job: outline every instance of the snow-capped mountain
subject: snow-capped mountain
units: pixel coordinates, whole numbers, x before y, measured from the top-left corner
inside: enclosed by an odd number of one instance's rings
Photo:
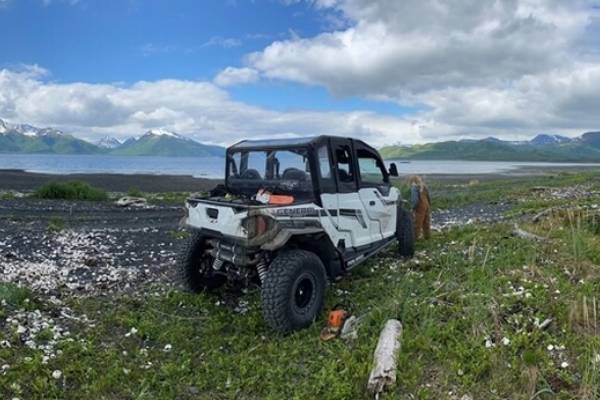
[[[40,129],[30,125],[26,124],[15,124],[11,126],[15,131],[22,134],[26,136],[37,136],[40,130]]]
[[[52,128],[43,128],[43,129],[27,124],[12,124],[0,119],[0,134],[9,133],[14,133],[22,135],[29,137],[39,137],[55,135],[64,135],[62,131]]]
[[[39,137],[50,136],[68,136],[70,135],[65,135],[62,131],[52,128],[42,128],[44,129],[39,129],[35,135],[35,136]]]
[[[220,156],[224,155],[224,148],[217,146],[207,145],[165,129],[151,129],[140,137],[128,139],[110,153],[118,155],[133,155],[137,156],[146,155],[173,156]]]
[[[68,134],[65,134],[59,130],[52,128],[39,128],[26,124],[12,124],[0,119],[0,153],[35,153],[58,154],[92,154],[102,152],[97,146]]]
[[[146,132],[143,136],[149,135],[152,136],[163,136],[177,138],[179,139],[191,141],[192,139],[183,136],[171,131],[165,130],[167,129],[158,128],[156,129],[152,129]]]
[[[95,142],[96,145],[101,148],[108,149],[113,149],[119,147],[122,143],[117,139],[107,135]]]

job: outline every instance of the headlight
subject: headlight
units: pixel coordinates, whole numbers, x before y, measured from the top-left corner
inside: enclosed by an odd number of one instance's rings
[[[242,226],[246,231],[249,239],[262,235],[268,231],[273,228],[276,222],[272,218],[262,215],[257,215],[255,216],[250,216],[246,218],[242,221]]]

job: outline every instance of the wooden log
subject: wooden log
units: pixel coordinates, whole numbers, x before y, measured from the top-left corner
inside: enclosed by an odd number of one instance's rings
[[[368,380],[367,389],[376,396],[383,391],[386,386],[394,384],[396,380],[397,358],[401,345],[402,325],[399,320],[389,319],[380,334],[377,346],[374,353],[374,364]]]
[[[539,222],[541,219],[546,217],[550,215],[554,212],[555,208],[553,207],[551,207],[540,212],[533,216],[532,221],[535,223]]]
[[[524,239],[535,241],[545,241],[548,239],[547,238],[540,236],[534,234],[523,230],[516,224],[515,223],[513,231],[513,235],[517,236]]]

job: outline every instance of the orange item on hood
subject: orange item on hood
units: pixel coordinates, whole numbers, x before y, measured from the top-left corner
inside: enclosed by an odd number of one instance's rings
[[[292,204],[295,200],[293,196],[285,195],[275,195],[271,194],[269,200],[269,204],[278,205],[287,205]]]

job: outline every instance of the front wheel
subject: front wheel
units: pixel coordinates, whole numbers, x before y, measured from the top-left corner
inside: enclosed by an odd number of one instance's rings
[[[402,257],[413,258],[415,251],[415,239],[414,224],[412,216],[408,211],[401,207],[398,207],[397,216],[396,236],[399,244],[399,253]]]
[[[291,250],[280,253],[272,262],[262,286],[262,301],[263,315],[267,323],[275,330],[282,333],[286,333],[304,328],[311,324],[322,310],[327,286],[327,278],[325,269],[320,259],[314,253],[303,250]]]

